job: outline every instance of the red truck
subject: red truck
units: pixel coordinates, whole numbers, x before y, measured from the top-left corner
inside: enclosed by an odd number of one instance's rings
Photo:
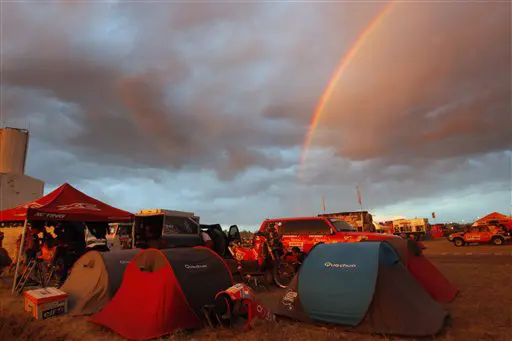
[[[285,288],[293,277],[298,268],[297,262],[292,253],[292,248],[297,247],[306,255],[313,246],[320,243],[358,242],[366,240],[387,240],[401,237],[388,234],[359,232],[351,225],[345,221],[331,217],[312,217],[269,219],[264,221],[259,230],[253,237],[252,247],[243,247],[239,244],[230,247],[230,251],[234,258],[240,262],[248,264],[250,262],[257,263],[262,273],[271,268],[273,280],[280,287]],[[232,225],[228,234],[228,241],[241,240],[237,225]],[[274,242],[272,235],[279,235],[279,248]]]
[[[287,250],[293,247],[299,247],[302,251],[307,253],[315,244],[322,243],[353,242],[358,242],[362,240],[384,240],[392,238],[399,238],[401,237],[379,233],[359,232],[350,224],[343,220],[334,218],[319,216],[315,217],[286,218],[278,219],[269,219],[264,221],[260,227],[259,232],[263,233],[270,228],[276,228],[282,237],[282,243]],[[262,238],[256,235],[253,245],[257,248]]]

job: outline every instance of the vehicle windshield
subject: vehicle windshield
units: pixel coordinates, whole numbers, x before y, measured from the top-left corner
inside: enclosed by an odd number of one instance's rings
[[[357,232],[357,228],[356,230],[352,225],[345,221],[338,219],[329,219],[331,223],[335,228],[337,232]]]

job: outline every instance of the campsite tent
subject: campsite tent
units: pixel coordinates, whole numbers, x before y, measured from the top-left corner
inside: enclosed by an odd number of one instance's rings
[[[386,241],[391,244],[395,249],[401,260],[408,270],[430,296],[435,300],[442,303],[452,302],[455,298],[459,290],[424,256],[420,247],[414,240],[394,239],[390,239]],[[365,241],[369,242],[373,241]]]
[[[74,316],[94,314],[102,309],[111,299],[115,294],[121,285],[124,272],[129,262],[142,250],[138,249],[132,250],[124,250],[101,253],[97,251],[89,251],[75,262],[69,276],[61,288],[65,292],[68,294],[68,314]]]
[[[435,302],[422,288],[404,266],[394,248],[388,242],[372,242],[370,243],[350,243],[318,244],[311,251],[279,303],[276,314],[289,317],[304,322],[322,322],[348,326],[359,332],[413,336],[430,336],[440,332],[448,315],[439,303]]]
[[[21,205],[11,209],[0,211],[0,221],[25,221],[21,242],[22,246],[19,251],[15,273],[15,278],[17,278],[20,260],[22,255],[27,226],[27,221],[43,221],[47,220],[62,221],[114,222],[129,221],[135,219],[132,213],[115,208],[89,196],[78,190],[69,184],[65,183],[50,193],[32,202]],[[17,283],[16,279],[13,283],[13,293]]]
[[[473,226],[489,224],[495,223],[493,224],[503,225],[510,231],[512,232],[512,217],[509,217],[503,214],[497,212],[493,212],[481,218],[474,222]]]
[[[126,338],[140,340],[155,338],[172,332],[177,329],[193,329],[202,327],[202,309],[205,305],[213,304],[217,293],[228,288],[233,285],[233,278],[223,259],[211,250],[204,247],[178,248],[162,250],[148,249],[136,255],[127,267],[121,286],[110,302],[98,313],[91,318],[93,322],[103,325],[113,330]]]
[[[497,222],[503,221],[507,221],[512,220],[512,218],[509,217],[503,214],[497,212],[493,212],[475,221],[475,223],[480,224],[485,224],[492,221],[499,221]]]

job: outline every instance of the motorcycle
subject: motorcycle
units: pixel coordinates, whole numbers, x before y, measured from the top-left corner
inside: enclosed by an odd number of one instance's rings
[[[290,252],[286,251],[282,245],[278,243],[272,243],[271,238],[267,235],[262,233],[258,233],[253,241],[253,247],[245,247],[241,246],[241,241],[235,241],[230,245],[229,250],[233,257],[238,263],[239,272],[247,279],[252,279],[246,283],[255,289],[260,286],[256,278],[261,278],[268,274],[270,274],[275,285],[281,288],[286,288],[294,277],[298,269],[297,262]],[[248,270],[251,266],[254,269]]]

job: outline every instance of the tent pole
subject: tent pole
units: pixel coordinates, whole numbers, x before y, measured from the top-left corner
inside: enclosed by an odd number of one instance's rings
[[[12,293],[14,294],[17,282],[19,267],[23,252],[25,242],[25,238],[27,227],[28,220],[26,219],[25,218],[24,225],[19,250],[17,258],[16,266],[13,280]]]
[[[132,249],[135,249],[135,218],[132,224]]]

